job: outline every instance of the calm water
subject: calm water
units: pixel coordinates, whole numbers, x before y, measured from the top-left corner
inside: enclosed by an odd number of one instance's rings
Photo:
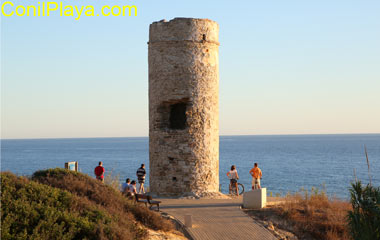
[[[350,183],[354,178],[354,168],[359,179],[368,182],[368,171],[364,151],[364,145],[366,145],[370,161],[373,183],[380,186],[380,134],[370,134],[368,135],[310,135],[266,136],[220,136],[220,181],[223,193],[228,190],[228,180],[225,174],[232,164],[236,165],[242,183],[249,189],[251,178],[248,172],[257,161],[263,172],[262,186],[267,188],[268,192],[284,194],[297,191],[302,187],[309,189],[313,187],[320,187],[325,184],[328,194],[337,196],[341,198],[348,198],[349,194],[348,189]],[[93,176],[93,170],[99,161],[103,161],[107,172],[112,170],[115,175],[119,174],[123,182],[126,177],[135,178],[135,172],[141,163],[146,163],[148,171],[149,169],[148,138],[90,138],[86,139],[46,139],[24,140],[1,140],[1,171],[11,171],[19,175],[30,175],[37,170],[64,166],[64,162],[71,161],[78,161],[80,171]]]

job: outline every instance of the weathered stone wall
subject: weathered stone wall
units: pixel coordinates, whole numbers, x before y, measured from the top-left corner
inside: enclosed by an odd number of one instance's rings
[[[219,27],[217,23],[207,19],[176,18],[168,22],[164,21],[155,22],[150,25],[149,43],[149,140],[150,162],[150,191],[158,195],[171,196],[202,195],[206,193],[218,192],[219,188],[219,125],[218,102],[219,74],[218,49],[218,35]]]

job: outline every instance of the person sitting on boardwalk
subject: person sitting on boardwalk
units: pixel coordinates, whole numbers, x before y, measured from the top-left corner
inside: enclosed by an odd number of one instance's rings
[[[122,184],[122,193],[126,195],[128,195],[130,184],[131,182],[129,178],[127,178],[125,183]]]
[[[257,189],[259,189],[261,188],[260,184],[260,180],[262,177],[262,172],[260,168],[258,168],[258,164],[256,162],[254,165],[254,169],[253,167],[249,172],[253,178],[252,179],[252,190],[254,190],[257,186]]]
[[[236,191],[236,195],[239,196],[238,186],[237,181],[239,178],[235,165],[232,165],[231,168],[232,169],[228,172],[227,173],[228,178],[230,179],[229,191],[231,194],[232,188],[234,186]]]
[[[132,196],[133,195],[137,194],[136,187],[136,181],[134,180],[132,180],[131,184],[129,186],[129,192]]]
[[[141,164],[141,167],[137,169],[136,175],[138,179],[139,184],[140,184],[138,193],[145,193],[144,185],[146,172],[145,169],[145,164]]]
[[[103,166],[102,167],[102,162],[100,161],[98,166],[94,169],[94,171],[96,178],[97,179],[103,182],[104,182],[104,174],[105,170]]]

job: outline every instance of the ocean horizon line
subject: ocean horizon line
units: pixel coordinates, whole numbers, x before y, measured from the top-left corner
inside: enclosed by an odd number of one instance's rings
[[[219,135],[219,137],[237,137],[264,136],[335,136],[346,135],[344,136],[351,135],[380,135],[380,131],[379,133],[306,133],[284,134],[233,134]],[[3,140],[51,140],[66,139],[70,140],[71,139],[112,139],[133,138],[149,138],[149,136],[130,136],[116,137],[111,136],[107,137],[52,137],[30,138],[0,138],[1,142]]]

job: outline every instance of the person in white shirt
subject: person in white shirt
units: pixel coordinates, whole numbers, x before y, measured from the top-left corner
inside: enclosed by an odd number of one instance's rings
[[[127,195],[129,191],[130,182],[131,182],[129,178],[127,178],[125,183],[122,184],[122,188],[121,189],[122,193]]]
[[[239,178],[235,165],[232,165],[231,168],[232,169],[228,172],[227,173],[228,178],[230,179],[229,191],[231,194],[232,188],[232,186],[235,186],[236,191],[236,195],[239,196],[238,187],[237,181]]]
[[[136,182],[137,181],[133,180],[130,185],[129,188],[129,192],[133,195],[137,194],[136,187]]]

